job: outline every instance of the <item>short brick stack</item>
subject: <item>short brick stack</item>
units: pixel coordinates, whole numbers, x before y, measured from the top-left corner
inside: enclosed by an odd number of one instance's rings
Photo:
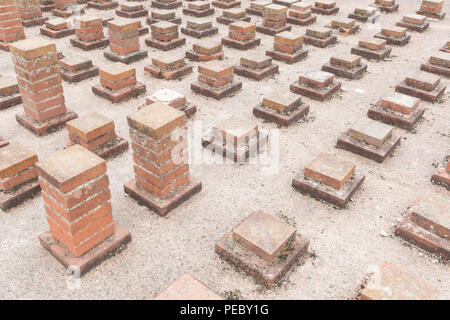
[[[76,55],[70,57],[64,58],[59,61],[60,68],[60,73],[63,80],[70,82],[78,82],[98,75],[98,67],[94,66],[91,60],[80,55]]]
[[[148,25],[162,21],[165,21],[180,25],[181,23],[181,18],[177,17],[176,16],[176,12],[174,11],[166,10],[162,9],[160,10],[152,10],[150,14],[150,18],[149,16],[146,21]]]
[[[221,39],[222,44],[226,46],[241,50],[247,50],[255,47],[261,45],[261,39],[256,37],[256,26],[255,24],[243,21],[237,21],[239,22],[234,22],[229,25],[228,37],[225,37]]]
[[[70,43],[74,46],[86,51],[93,50],[99,48],[105,47],[109,44],[109,40],[104,37],[103,29],[102,18],[91,16],[87,16],[77,17],[74,19],[76,31],[76,38],[71,38]]]
[[[336,75],[336,76],[343,77],[349,79],[360,79],[366,73],[367,69],[367,64],[361,62],[361,57],[356,55],[350,54],[341,54],[335,55],[331,57],[329,62],[322,66],[322,70]]]
[[[382,12],[386,13],[390,13],[398,11],[399,7],[399,5],[395,3],[395,0],[375,0],[373,4],[370,5],[377,8]]]
[[[193,69],[191,65],[187,65],[184,58],[175,58],[172,56],[167,55],[157,58],[152,58],[152,65],[146,66],[144,68],[146,74],[156,78],[162,78],[168,80],[173,80],[178,79],[192,72]]]
[[[106,99],[113,103],[117,103],[138,96],[146,91],[146,86],[136,81],[135,68],[119,62],[115,63],[104,67],[99,68],[100,81],[100,85],[96,85],[92,86],[92,92],[97,95]]]
[[[434,103],[440,101],[440,99],[444,93],[446,88],[445,84],[441,83],[441,78],[440,76],[424,72],[417,72],[413,74],[406,77],[401,83],[396,86],[395,91],[418,98],[422,100],[427,101]]]
[[[283,126],[288,126],[297,122],[301,118],[308,114],[309,110],[309,105],[303,102],[301,97],[296,94],[288,92],[284,93],[280,93],[273,93],[263,99],[261,104],[253,108],[253,114],[257,117],[277,124]]]
[[[396,26],[406,28],[413,31],[422,32],[428,29],[430,23],[425,16],[414,14],[408,14],[404,16],[403,16],[402,20],[396,23]]]
[[[235,8],[233,9],[223,10],[222,15],[217,17],[216,20],[219,23],[223,24],[228,25],[231,23],[238,21],[243,21],[250,22],[251,18],[247,15],[245,10],[240,8]]]
[[[312,6],[312,11],[315,13],[323,15],[332,15],[338,13],[339,9],[336,5],[336,1],[334,0],[322,0],[318,1],[315,1],[315,3],[313,7]]]
[[[169,10],[174,9],[175,9],[182,6],[182,1],[176,0],[152,0],[151,2],[151,6],[156,8]]]
[[[0,13],[0,49],[7,51],[9,50],[9,44],[16,41],[20,40],[25,39],[24,29],[22,25],[17,6],[14,0],[0,0],[0,11],[5,13]]]
[[[354,19],[361,22],[367,22],[374,23],[379,17],[380,16],[376,9],[377,8],[369,7],[364,8],[358,7],[359,8],[355,8],[353,13],[348,14],[348,18]]]
[[[285,31],[274,36],[273,50],[266,50],[266,55],[271,57],[277,60],[285,62],[289,64],[295,63],[305,58],[308,54],[308,50],[303,49],[303,36],[297,34],[289,31]]]
[[[10,46],[13,61],[23,102],[24,114],[16,114],[16,119],[19,123],[39,136],[49,133],[65,125],[65,123],[77,117],[77,114],[66,109],[65,101],[60,73],[59,72],[58,55],[55,44],[38,38],[31,38],[17,42]]]
[[[292,186],[299,191],[316,199],[325,201],[341,208],[344,208],[350,200],[352,196],[361,185],[365,178],[364,174],[359,173],[355,171],[356,166],[352,162],[341,159],[327,152],[322,152],[304,168],[304,173],[298,175],[292,181]]]
[[[407,44],[410,40],[412,36],[407,34],[407,28],[397,27],[384,27],[386,28],[382,28],[381,32],[377,34],[374,35],[375,38],[386,40],[388,44],[396,45],[399,46],[403,46]]]
[[[120,3],[120,8],[115,11],[116,15],[120,17],[133,19],[141,17],[146,17],[148,14],[148,10],[145,9],[143,3],[140,3],[143,1],[127,1],[124,3]]]
[[[300,2],[296,2],[298,3],[293,4],[289,9],[287,17],[287,22],[291,24],[304,26],[309,25],[313,23],[317,20],[317,16],[312,14],[311,5],[309,4],[304,4]]]
[[[75,28],[74,28],[68,24],[70,23],[65,19],[61,18],[57,18],[45,22],[45,26],[41,27],[40,29],[40,33],[46,36],[53,38],[60,38],[75,34]]]
[[[192,50],[186,52],[186,57],[193,61],[201,62],[205,62],[213,60],[222,60],[224,56],[223,45],[219,42],[208,40],[204,40],[193,44]]]
[[[340,90],[341,86],[341,82],[336,82],[333,74],[327,72],[321,71],[313,71],[304,73],[299,76],[299,80],[290,86],[290,91],[316,100],[323,101],[331,98],[334,94]]]
[[[111,0],[92,0],[87,2],[87,6],[91,8],[94,8],[98,10],[107,10],[115,8],[119,6],[119,3],[115,1]]]
[[[40,0],[40,5],[42,13],[43,12],[48,12],[53,10],[55,6],[55,2],[52,0]]]
[[[182,10],[183,14],[198,17],[204,17],[212,15],[215,13],[215,9],[210,7],[210,2],[204,1],[191,1],[193,2],[188,2],[188,6]]]
[[[139,37],[138,30],[140,26],[140,22],[124,18],[117,18],[108,22],[107,22],[109,38],[109,48],[103,52],[104,56],[109,60],[116,62],[121,62],[127,64],[146,58],[148,55],[147,51],[141,50],[140,49]]]
[[[420,105],[420,100],[400,93],[395,93],[382,99],[368,109],[367,117],[408,130],[412,130],[417,122],[421,119],[425,111],[424,107]]]
[[[333,32],[332,30],[327,28],[321,27],[316,27],[312,28],[308,28],[304,37],[304,42],[311,45],[322,48],[326,47],[337,42],[337,36],[332,34]]]
[[[18,83],[16,77],[6,75],[0,77],[0,110],[2,110],[16,105],[22,103],[21,93],[20,95]]]
[[[437,52],[431,56],[430,57],[427,63],[422,64],[421,66],[421,70],[443,76],[448,77],[450,77],[450,53],[441,52]]]
[[[126,229],[114,222],[112,214],[111,199],[109,188],[109,181],[106,170],[106,161],[79,145],[60,151],[46,159],[38,162],[36,166],[39,173],[39,182],[42,188],[42,194],[46,216],[51,231],[40,235],[39,239],[42,245],[66,267],[77,268],[80,276],[94,267],[131,240],[131,235]]]
[[[71,121],[67,123],[69,138],[67,145],[69,147],[73,145],[78,144],[104,159],[106,159],[120,154],[128,149],[128,142],[122,138],[117,136],[115,132],[115,125],[113,120],[94,112],[91,112]]]
[[[22,23],[25,27],[29,27],[38,25],[42,25],[44,22],[48,20],[48,17],[44,17],[43,18],[39,0],[16,0],[16,2]]]
[[[162,103],[169,106],[177,109],[184,112],[186,115],[186,117],[190,117],[192,115],[197,111],[197,107],[187,101],[186,97],[178,92],[170,89],[162,89],[158,90],[151,95],[146,97],[146,106],[155,103]]]
[[[144,41],[147,45],[158,49],[163,51],[167,51],[183,45],[186,43],[186,39],[179,37],[178,25],[167,21],[162,21],[150,25],[151,31],[151,38],[148,38]]]
[[[191,88],[194,92],[219,100],[241,89],[242,87],[242,82],[234,80],[233,67],[225,64],[214,61],[208,62],[198,66],[198,81],[191,83]]]
[[[78,10],[80,11],[75,10],[77,6],[77,1],[75,0],[55,0],[55,4],[53,9],[52,10],[52,14],[58,17],[65,18],[67,18],[73,15],[78,12],[79,13],[84,13],[84,9]]]
[[[38,175],[35,165],[38,160],[37,155],[19,143],[12,143],[0,148],[0,208],[5,211],[10,209],[39,193],[40,187],[37,179]]]
[[[218,33],[218,28],[212,25],[212,21],[205,19],[201,20],[187,20],[186,23],[186,27],[182,27],[181,29],[181,33],[197,38],[201,38],[210,36],[214,35]]]
[[[254,80],[259,81],[277,73],[279,73],[279,66],[272,63],[272,59],[262,55],[251,54],[247,56],[240,58],[240,64],[234,67],[234,73],[238,74],[238,75],[249,78]]]
[[[392,48],[386,45],[387,41],[383,39],[369,38],[359,40],[358,46],[351,49],[351,53],[357,55],[370,59],[380,61],[389,58],[392,50]]]
[[[240,7],[241,3],[241,1],[235,0],[213,0],[212,3],[213,6],[224,9],[228,9],[236,7]]]
[[[447,13],[442,11],[444,3],[444,0],[422,0],[422,3],[420,9],[415,13],[422,15],[424,15],[428,17],[437,19],[442,20],[445,18],[446,14]]]
[[[347,18],[338,18],[336,19],[332,19],[331,24],[331,28],[338,30],[341,34],[346,35],[353,34],[357,33],[360,29],[359,24],[357,24],[355,19]]]
[[[246,8],[246,12],[249,14],[260,16],[262,17],[263,15],[264,7],[272,3],[272,1],[268,0],[256,0],[250,2],[250,7],[248,8]]]
[[[265,6],[263,10],[263,20],[262,25],[256,26],[256,31],[266,34],[273,35],[277,34],[284,31],[290,31],[292,27],[287,25],[287,7],[276,4],[270,4]]]
[[[132,143],[135,177],[136,178],[124,185],[125,192],[163,217],[171,210],[201,190],[202,183],[190,176],[188,163],[189,155],[187,140],[186,116],[184,112],[160,103],[154,103],[127,117]]]

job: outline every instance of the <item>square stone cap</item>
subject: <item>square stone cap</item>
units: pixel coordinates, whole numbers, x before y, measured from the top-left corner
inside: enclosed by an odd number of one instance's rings
[[[155,91],[151,96],[150,94],[149,99],[153,101],[157,101],[161,103],[168,104],[176,100],[185,98],[185,96],[178,92],[174,90],[165,88],[166,89],[162,89]]]
[[[223,298],[215,293],[195,278],[188,274],[184,274],[184,275],[175,280],[170,286],[155,297],[155,300],[223,300]]]
[[[47,21],[45,22],[51,25],[60,25],[69,23],[70,22],[66,19],[65,19],[58,17],[59,18],[55,18]]]
[[[293,3],[291,7],[289,8],[293,10],[304,11],[310,10],[312,8],[312,4],[308,3],[296,2],[297,3]]]
[[[202,39],[193,44],[196,45],[205,49],[210,50],[215,48],[218,46],[222,46],[221,42],[219,41],[214,40],[210,39]]]
[[[331,78],[335,76],[334,75],[328,72],[322,71],[311,71],[304,73],[301,75],[305,78],[318,82],[322,83],[325,82]]]
[[[367,37],[359,40],[359,41],[368,43],[373,44],[377,46],[384,45],[386,45],[387,41],[388,40],[377,38],[371,37]]]
[[[439,294],[435,288],[423,280],[403,270],[389,262],[384,262],[373,270],[374,272],[371,279],[363,290],[362,295],[365,299],[378,300],[436,300]]]
[[[46,40],[41,38],[36,37],[34,38],[30,38],[14,42],[9,45],[10,50],[14,55],[18,55],[27,60],[34,59],[45,55],[49,53],[56,53],[56,47],[55,43]]]
[[[422,197],[416,200],[412,207],[412,211],[416,214],[421,216],[426,219],[431,221],[446,230],[445,232],[448,236],[450,228],[450,199],[443,198],[439,198],[432,196],[425,196],[427,197]],[[450,240],[448,237],[447,240]]]
[[[345,62],[347,62],[352,65],[360,61],[361,61],[361,57],[357,55],[350,53],[346,52],[342,52],[333,55],[332,58]]]
[[[154,103],[147,106],[127,117],[128,123],[130,126],[148,135],[153,139],[158,140],[167,134],[171,133],[177,128],[183,126],[186,122],[186,117],[185,113],[181,111],[162,103]]]
[[[409,18],[414,19],[421,20],[425,20],[428,18],[425,16],[412,13],[408,13],[410,14],[406,14],[403,16]]]
[[[420,102],[420,99],[404,94],[396,92],[393,93],[386,97],[382,98],[382,100],[402,106],[406,107],[411,109],[412,108]]]
[[[113,120],[98,113],[94,112],[90,112],[90,113],[80,116],[77,118],[66,123],[70,133],[72,131],[87,142],[106,133],[114,130],[114,122]]]
[[[3,94],[1,94],[2,89],[8,88],[11,87],[16,87],[18,86],[18,82],[16,77],[14,76],[7,75],[5,76],[1,76],[0,79],[0,96]]]
[[[89,58],[84,56],[85,55],[77,54],[75,55],[62,58],[64,59],[59,60],[59,62],[65,64],[63,65],[71,66],[75,66],[85,62],[90,61],[90,59]]]
[[[350,126],[350,135],[359,140],[359,136],[363,135],[365,142],[379,147],[392,135],[393,127],[384,123],[367,118],[364,118],[357,121]]]
[[[164,29],[176,27],[178,28],[178,25],[168,21],[162,20],[164,21],[160,21],[151,25],[152,26],[155,28],[160,29]]]
[[[294,41],[299,39],[304,37],[300,34],[295,32],[289,31],[284,31],[280,33],[279,33],[274,36],[275,39],[280,38],[289,39],[287,40]]]
[[[220,136],[224,139],[227,139],[227,137],[232,137],[235,143],[249,137],[252,137],[256,135],[258,131],[258,124],[250,121],[239,118],[233,116],[214,126],[213,128],[215,132],[216,136]]]
[[[138,29],[140,25],[140,21],[137,21],[120,17],[115,17],[113,21],[108,21],[107,24],[108,28],[122,32]]]
[[[441,79],[441,77],[437,75],[431,73],[420,71],[418,71],[411,75],[406,77],[407,82],[409,80],[416,81],[424,83],[429,84],[434,88],[438,85]]]
[[[444,0],[423,0],[423,4],[427,4],[435,6],[440,6],[444,4]]]
[[[305,168],[306,168],[312,171],[321,173],[321,174],[339,181],[344,181],[355,168],[355,164],[349,161],[340,158],[330,153],[326,152],[321,152],[318,156],[311,161]]]
[[[198,66],[198,71],[202,74],[213,78],[218,79],[222,78],[230,74],[232,74],[234,67],[231,65],[221,62],[213,61],[209,61],[211,62],[202,63],[202,64]]]
[[[269,12],[272,13],[276,13],[274,12],[281,13],[286,12],[288,8],[282,5],[277,4],[273,3],[272,4],[266,5],[264,8],[264,10]]]
[[[102,25],[102,18],[92,15],[81,15],[83,16],[78,16],[74,18],[74,21],[77,27],[83,26],[86,27],[91,26]]]
[[[117,62],[100,68],[99,71],[100,76],[105,78],[111,81],[119,81],[129,77],[135,74],[135,68],[121,62]]]
[[[286,223],[274,215],[266,213],[260,210],[253,213],[233,229],[233,240],[237,242],[247,249],[251,251],[267,262],[272,262],[286,246],[289,241],[295,237],[296,229]]]
[[[106,172],[106,161],[92,152],[77,144],[75,145],[60,151],[45,159],[40,161],[36,165],[41,176],[42,176],[62,192],[65,193]],[[94,177],[90,177],[90,173],[94,175]]]
[[[36,154],[21,144],[19,143],[10,143],[10,144],[0,149],[0,179],[5,179],[28,168],[37,162],[38,158]]]
[[[270,60],[270,63],[272,59],[261,52],[257,52],[259,53],[255,53],[247,54],[244,56],[240,58],[240,60],[241,64],[245,65],[249,65],[250,63],[257,64],[262,64]]]
[[[263,98],[263,105],[270,108],[275,109],[281,112],[282,112],[287,108],[292,105],[301,102],[302,97],[300,95],[289,92],[282,92],[284,93],[276,92],[272,92]]]
[[[233,14],[238,14],[245,13],[245,9],[241,8],[229,8],[231,9],[226,9],[222,11],[225,12]]]
[[[331,32],[333,31],[328,28],[321,26],[312,26],[307,28],[307,32],[309,30],[310,32],[319,33],[324,33]]]

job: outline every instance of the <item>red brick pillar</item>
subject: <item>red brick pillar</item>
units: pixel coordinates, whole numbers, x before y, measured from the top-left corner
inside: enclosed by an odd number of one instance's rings
[[[63,150],[44,160],[37,163],[39,177],[47,220],[50,228],[50,233],[45,233],[40,236],[41,244],[66,266],[78,266],[82,274],[109,254],[131,239],[130,233],[114,221],[112,216],[111,197],[109,189],[109,181],[106,170],[106,161],[79,145],[76,145]]]
[[[76,114],[67,110],[61,82],[61,77],[59,72],[58,55],[55,44],[38,38],[31,38],[14,43],[10,45],[14,67],[17,76],[19,87],[23,102],[24,114],[16,114],[16,118],[18,122],[38,135],[42,135],[62,126],[68,121],[77,117]]]
[[[166,215],[170,210],[201,189],[201,182],[190,176],[188,160],[186,116],[184,112],[160,103],[154,103],[127,117],[130,130],[133,152],[135,179],[125,184],[125,192],[162,216]]]
[[[9,43],[13,42],[18,40],[25,39],[24,29],[23,28],[17,6],[14,0],[0,0],[0,49],[7,51],[9,50]]]
[[[26,27],[41,25],[49,18],[44,16],[43,18],[39,0],[16,0],[17,5],[20,16],[22,20],[22,24]]]
[[[52,11],[53,15],[54,15],[65,18],[70,16],[74,14],[75,12],[75,8],[77,5],[77,1],[75,0],[54,0],[55,6],[54,4],[54,8]]]
[[[86,51],[95,49],[107,46],[109,44],[109,40],[105,39],[103,31],[102,18],[94,16],[89,16],[85,16],[77,17],[74,19],[76,31],[76,37],[69,39],[72,45]]]

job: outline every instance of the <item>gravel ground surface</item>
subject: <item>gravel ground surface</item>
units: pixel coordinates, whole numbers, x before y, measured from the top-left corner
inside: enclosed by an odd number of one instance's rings
[[[251,109],[272,91],[286,93],[300,72],[319,69],[334,53],[347,52],[364,36],[372,36],[383,26],[392,26],[405,14],[414,12],[420,5],[421,0],[397,0],[401,9],[395,14],[382,14],[379,24],[362,25],[361,33],[349,36],[340,36],[337,45],[324,49],[307,46],[309,54],[306,60],[292,65],[280,63],[280,75],[258,82],[242,78],[244,88],[232,97],[217,101],[193,94],[189,84],[197,78],[197,70],[180,81],[157,80],[144,75],[144,66],[150,63],[150,58],[163,53],[144,45],[145,35],[140,39],[142,48],[148,49],[149,57],[133,64],[137,71],[138,81],[146,83],[148,95],[160,88],[171,88],[185,94],[190,102],[198,105],[198,111],[188,125],[193,133],[194,124],[207,128],[232,115],[257,122],[268,130],[279,130],[279,169],[273,175],[263,171],[264,165],[255,163],[245,165],[204,163],[209,153],[201,151],[191,167],[191,174],[203,181],[202,191],[163,218],[149,211],[124,194],[123,184],[133,178],[131,150],[107,162],[115,220],[131,231],[133,239],[126,250],[106,261],[83,277],[78,289],[69,288],[65,268],[40,245],[37,237],[48,229],[41,197],[36,197],[0,216],[0,299],[151,299],[182,274],[190,273],[221,295],[243,299],[348,299],[354,297],[369,267],[387,260],[428,281],[441,290],[441,298],[450,298],[450,274],[448,265],[425,253],[408,245],[393,235],[393,226],[404,211],[418,196],[430,194],[439,199],[450,198],[447,190],[429,182],[435,167],[450,151],[449,110],[448,88],[442,104],[423,103],[428,109],[413,133],[396,129],[402,136],[401,144],[385,162],[380,164],[334,147],[338,136],[353,122],[365,118],[368,107],[379,99],[394,92],[394,87],[408,74],[419,70],[420,65],[450,38],[450,18],[432,22],[430,30],[422,34],[413,32],[409,45],[393,48],[391,61],[369,62],[368,73],[360,80],[351,81],[343,80],[343,89],[339,96],[325,103],[304,99],[311,107],[307,120],[290,127],[281,129],[253,117]],[[270,290],[265,289],[218,257],[214,251],[214,243],[244,218],[257,209],[262,209],[284,218],[311,241],[308,256],[290,271],[280,285]],[[302,195],[291,187],[291,179],[321,151],[332,152],[357,164],[357,170],[366,174],[366,180],[347,208],[341,210]],[[117,134],[129,140],[126,117],[145,102],[144,96],[114,105],[94,95],[90,88],[100,80],[93,78],[77,84],[64,83],[67,107],[81,114],[94,110],[115,119]],[[37,137],[15,122],[15,115],[23,108],[19,105],[0,112],[0,135],[8,140],[21,142],[36,152],[43,159],[64,148],[68,136],[66,129],[44,137]],[[85,52],[71,46],[68,37],[54,41],[65,56],[80,54],[88,56],[100,67],[109,64],[100,50]],[[257,34],[262,40],[262,45],[246,52],[225,48],[225,63],[237,64],[241,55],[261,54],[273,44],[272,36]],[[357,6],[369,5],[373,0],[338,0],[339,17],[345,17]],[[9,53],[0,52],[0,74],[14,74]],[[187,36],[187,45],[164,54],[182,57],[197,39]],[[213,23],[219,27],[219,34],[211,38],[219,41],[227,32],[227,27],[215,22],[215,17],[223,10],[217,8]],[[39,27],[26,28],[27,37],[39,36]],[[319,15],[317,25],[327,25],[333,18]],[[89,8],[88,12],[101,16],[114,14],[113,9],[106,13]],[[191,148],[200,150],[198,134],[191,142]],[[307,27],[293,26],[293,31],[303,34]],[[260,23],[261,18],[252,16],[252,22]],[[243,0],[242,7],[249,7],[249,0]],[[450,3],[446,2],[445,9],[450,15]]]

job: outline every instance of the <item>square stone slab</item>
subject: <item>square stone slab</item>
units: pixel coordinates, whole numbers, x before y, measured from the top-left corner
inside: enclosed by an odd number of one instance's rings
[[[114,121],[102,115],[95,112],[93,112],[80,116],[76,119],[70,121],[66,124],[69,130],[69,132],[74,133],[85,141],[89,141],[94,139],[106,133],[115,130]]]
[[[235,145],[239,145],[245,142],[258,134],[258,127],[257,123],[252,122],[242,119],[236,117],[232,117],[228,119],[213,127],[214,132],[216,137],[221,137],[224,142],[231,142]]]
[[[36,165],[39,175],[43,177],[61,192],[66,193],[102,174],[106,172],[106,161],[78,144],[73,146],[58,152],[47,158],[38,162]]]
[[[420,99],[413,97],[400,93],[395,92],[389,96],[384,98],[379,101],[379,106],[407,115],[414,111],[418,107],[420,103]]]
[[[167,288],[155,297],[155,300],[223,300],[223,298],[215,293],[195,278],[188,274],[184,274],[176,280]]]
[[[261,54],[250,54],[250,55],[243,57],[240,58],[240,64],[245,67],[252,69],[263,69],[271,65],[272,64],[272,60],[271,58]]]
[[[380,50],[386,46],[387,42],[386,40],[377,38],[366,38],[359,40],[358,45],[359,46],[363,48],[364,48],[376,51],[376,50]]]
[[[18,55],[27,60],[31,60],[45,55],[49,53],[56,53],[56,47],[55,43],[37,37],[35,38],[30,38],[22,40],[9,44],[10,52],[15,55]]]
[[[410,85],[411,86],[422,90],[431,91],[437,87],[439,83],[441,78],[437,75],[432,74],[425,72],[416,72],[415,74],[406,77],[406,84]]]
[[[158,140],[175,129],[182,126],[186,123],[186,117],[185,113],[181,111],[161,103],[154,103],[145,107],[133,114],[127,117],[129,126],[143,132],[156,140]]]
[[[380,148],[391,135],[393,130],[393,127],[368,118],[365,118],[352,124],[349,130],[349,135],[355,139]]]
[[[361,61],[361,57],[359,56],[348,53],[342,53],[335,55],[330,58],[330,64],[340,66],[348,69],[353,68],[354,68],[360,65]]]
[[[404,271],[398,267],[388,262],[385,262],[379,266],[371,277],[361,294],[361,298],[365,300],[435,300],[438,296],[438,291],[429,284],[413,275]]]
[[[416,204],[411,207],[412,221],[421,227],[445,239],[450,242],[450,201],[444,198],[435,198],[427,197],[416,202]]]
[[[197,54],[211,55],[219,52],[222,51],[223,46],[220,42],[212,40],[201,40],[194,44],[193,43],[193,48],[194,52],[199,53]]]
[[[300,75],[299,77],[299,81],[300,83],[304,83],[313,87],[319,88],[323,88],[327,86],[331,83],[333,82],[335,76],[332,74],[328,72],[320,71],[312,71]]]
[[[339,158],[327,152],[322,152],[304,168],[304,173],[305,177],[327,185],[335,189],[341,189],[352,176],[354,173],[356,165],[351,162]]]
[[[250,2],[250,4],[251,8],[259,10],[263,10],[263,6],[264,7],[271,4],[273,2],[269,0],[255,0],[257,1]]]
[[[151,95],[147,97],[147,104],[158,103],[162,103],[170,106],[176,108],[181,106],[185,104],[186,102],[186,97],[178,92],[170,89],[160,89],[162,90],[158,90]]]
[[[281,113],[289,111],[296,107],[300,105],[302,99],[300,95],[288,92],[283,93],[273,93],[268,96],[263,98],[263,106],[276,110]]]
[[[233,240],[237,242],[247,249],[251,251],[267,262],[271,263],[295,236],[296,232],[295,228],[288,225],[275,216],[266,213],[262,211],[258,211],[250,215],[250,216],[233,229]]]
[[[5,76],[1,76],[0,79],[0,97],[5,96],[9,96],[19,92],[18,81],[17,83],[17,78],[12,76],[7,75]]]
[[[442,52],[436,52],[438,53],[434,53],[430,58],[429,61],[431,64],[440,66],[446,68],[450,68],[450,53]]]
[[[37,155],[33,152],[19,143],[11,143],[4,147],[0,148],[0,179],[4,179],[16,174],[26,169],[35,164],[38,160]]]
[[[220,79],[225,77],[233,73],[233,66],[231,66],[227,64],[215,61],[209,61],[211,62],[203,63],[198,66],[198,72],[203,75],[216,79]]]
[[[123,80],[134,75],[135,75],[135,68],[121,62],[117,62],[100,68],[99,71],[100,76],[106,79],[111,81],[116,82]]]

